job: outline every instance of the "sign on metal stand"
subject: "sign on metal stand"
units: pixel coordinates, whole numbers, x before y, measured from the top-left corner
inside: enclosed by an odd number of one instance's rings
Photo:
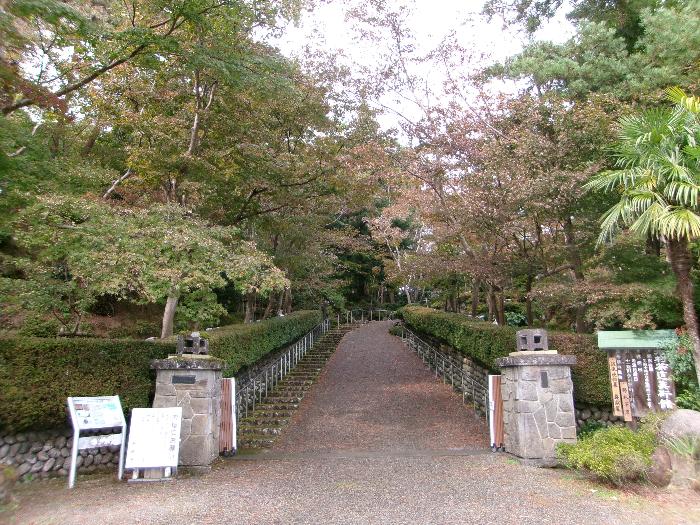
[[[171,407],[169,408],[134,408],[132,412],[127,455],[125,468],[132,470],[132,478],[128,481],[156,481],[172,479],[177,470],[179,454],[180,434],[182,414],[182,407]]]
[[[77,469],[77,459],[79,450],[91,449],[110,446],[120,446],[119,456],[118,479],[122,479],[124,464],[124,445],[127,428],[120,401],[118,396],[103,396],[101,397],[68,397],[67,402],[73,428],[73,442],[71,454],[71,462],[68,486],[74,488]],[[81,432],[90,431],[103,431],[120,429],[119,433],[89,435],[81,437]]]

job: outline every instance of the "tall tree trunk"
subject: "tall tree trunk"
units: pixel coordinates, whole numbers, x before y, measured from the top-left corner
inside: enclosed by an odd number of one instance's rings
[[[496,318],[497,322],[501,327],[506,325],[504,298],[504,292],[501,290],[496,297]]]
[[[393,304],[396,302],[393,288],[391,288],[388,293],[389,297],[389,301],[392,305]]]
[[[162,324],[161,339],[169,337],[173,335],[174,320],[176,309],[179,299],[179,295],[173,292],[171,292],[166,301]]]
[[[288,314],[292,312],[292,293],[290,288],[285,289],[284,298],[284,314]]]
[[[250,292],[246,294],[246,301],[245,306],[246,304],[245,312],[244,323],[249,323],[253,322],[254,318],[256,302],[256,292]]]
[[[472,283],[471,300],[471,316],[476,318],[478,311],[479,300],[480,290],[481,285],[480,280],[475,278]]]
[[[274,305],[277,303],[276,295],[274,292],[270,292],[268,300],[268,303],[263,315],[263,319],[268,319],[272,314]]]
[[[489,287],[487,293],[488,317],[489,323],[495,319],[496,305],[495,294],[493,285],[489,284]]]
[[[683,306],[684,320],[688,334],[693,344],[693,354],[696,367],[696,373],[700,385],[700,336],[698,318],[694,303],[694,289],[691,277],[692,258],[686,237],[679,240],[669,239],[667,243],[669,262],[678,282],[678,290]]]
[[[574,273],[574,277],[577,282],[584,282],[584,276],[582,266],[582,260],[576,242],[574,228],[571,217],[568,217],[564,223],[564,235],[567,248],[568,258]],[[575,307],[575,332],[580,333],[588,331],[588,326],[585,320],[585,316],[587,311],[587,306],[585,302]]]
[[[532,275],[528,272],[526,283],[526,298],[525,296],[526,304],[526,313],[527,323],[528,327],[532,327],[534,323],[534,319],[532,305],[532,300],[530,294],[532,287]]]

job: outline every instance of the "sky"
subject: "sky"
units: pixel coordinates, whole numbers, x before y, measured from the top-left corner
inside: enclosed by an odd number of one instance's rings
[[[486,62],[500,61],[520,51],[527,42],[527,37],[513,28],[504,28],[501,20],[495,19],[490,22],[479,15],[485,0],[386,0],[389,5],[406,5],[411,11],[406,23],[412,32],[418,52],[428,52],[436,47],[449,33],[454,32],[461,46],[474,50],[475,55],[485,54],[489,57],[478,62],[473,67],[483,67]],[[363,0],[333,0],[317,7],[313,12],[305,14],[298,26],[290,26],[276,43],[284,54],[293,57],[306,45],[310,43],[325,49],[343,49],[347,65],[372,66],[378,59],[379,49],[373,44],[357,39],[351,23],[345,16],[348,7]],[[535,39],[562,42],[574,35],[574,27],[560,14],[545,25],[534,35]],[[417,116],[417,109],[409,101],[387,98],[381,102],[406,115]],[[440,84],[445,76],[433,69],[419,72],[429,82]],[[383,128],[396,127],[397,116],[387,112],[379,120]],[[515,89],[513,85],[502,84],[494,88],[509,91]]]

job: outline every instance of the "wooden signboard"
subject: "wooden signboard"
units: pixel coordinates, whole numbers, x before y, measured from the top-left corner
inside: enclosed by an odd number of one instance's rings
[[[131,424],[125,468],[133,470],[132,480],[139,479],[139,474],[145,474],[143,478],[158,479],[165,479],[170,478],[178,464],[182,407],[170,408],[136,408],[132,410]],[[151,476],[155,472],[159,474],[155,477]]]
[[[660,350],[671,342],[676,333],[670,330],[598,332],[599,347],[607,352],[614,414],[623,417],[625,421],[630,421],[635,417],[641,417],[650,411],[661,411],[675,408],[675,390],[669,366]]]

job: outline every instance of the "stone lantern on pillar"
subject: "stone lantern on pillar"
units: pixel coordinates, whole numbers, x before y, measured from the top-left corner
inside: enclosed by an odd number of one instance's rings
[[[556,463],[556,446],[560,443],[574,443],[576,439],[576,427],[571,376],[571,368],[576,362],[575,356],[560,355],[554,350],[549,349],[546,329],[530,329],[517,331],[516,352],[496,361],[502,372],[501,388],[503,403],[505,446],[507,452],[541,465],[552,465]]]

